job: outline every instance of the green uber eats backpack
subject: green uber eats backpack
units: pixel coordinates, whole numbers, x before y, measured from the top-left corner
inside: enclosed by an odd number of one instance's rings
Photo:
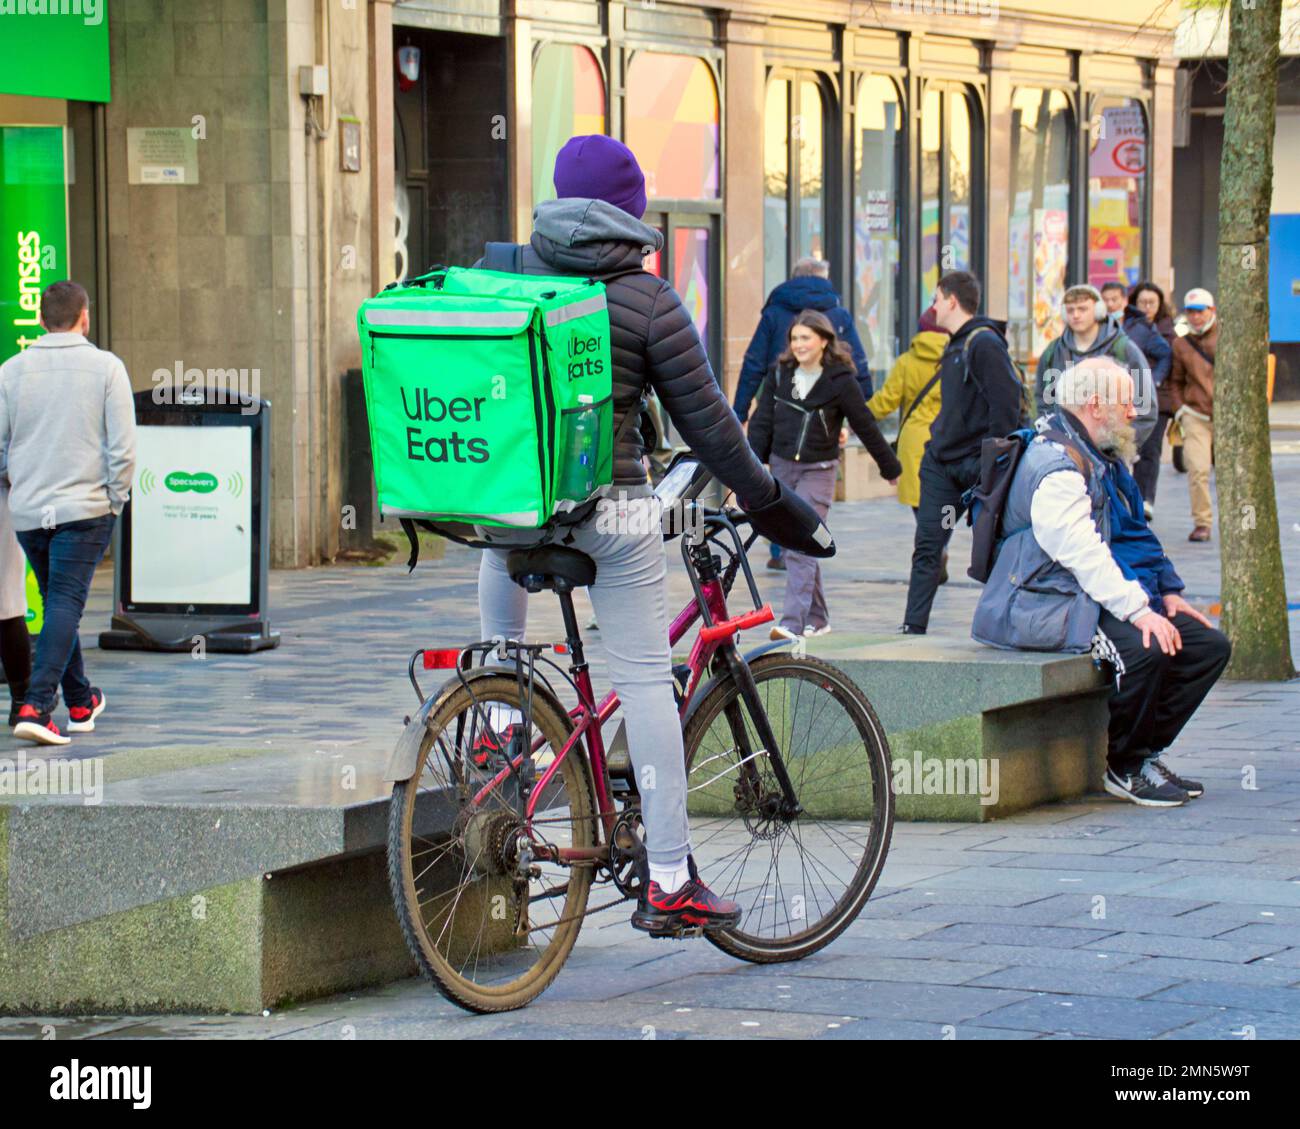
[[[610,327],[603,281],[450,267],[390,287],[362,304],[358,313],[364,385],[380,514],[400,518],[412,545],[412,568],[417,554],[413,519],[440,533],[477,526],[538,531],[586,516],[586,503],[612,481],[614,443]]]

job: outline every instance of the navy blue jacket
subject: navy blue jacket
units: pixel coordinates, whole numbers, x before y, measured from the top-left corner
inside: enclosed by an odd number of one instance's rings
[[[1127,468],[1120,460],[1102,457],[1107,467],[1102,480],[1107,494],[1111,533],[1110,548],[1113,556],[1126,578],[1137,580],[1146,592],[1152,609],[1163,613],[1162,596],[1167,593],[1182,592],[1184,585],[1158,539],[1147,523],[1144,513],[1141,491]]]
[[[815,309],[828,317],[837,335],[851,351],[864,401],[872,396],[872,383],[867,358],[852,316],[841,304],[839,296],[828,279],[812,276],[799,276],[776,286],[768,297],[761,314],[758,326],[743,359],[734,404],[735,413],[743,423],[748,417],[752,401],[764,377],[787,346],[789,330],[796,316],[805,309]]]
[[[1161,333],[1145,317],[1135,306],[1129,305],[1123,313],[1122,331],[1141,351],[1147,360],[1154,385],[1158,388],[1170,373],[1172,365],[1172,349]]]

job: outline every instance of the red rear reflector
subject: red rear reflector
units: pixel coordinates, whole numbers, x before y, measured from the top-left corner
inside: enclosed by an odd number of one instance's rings
[[[555,654],[565,655],[569,653],[569,649],[566,643],[556,643],[552,646]]]
[[[436,669],[454,669],[458,664],[461,651],[456,649],[423,650],[423,666],[425,670]]]

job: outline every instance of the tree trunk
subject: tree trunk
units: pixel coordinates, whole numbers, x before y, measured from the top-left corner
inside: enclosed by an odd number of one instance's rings
[[[1281,0],[1230,0],[1228,83],[1220,189],[1217,314],[1221,326],[1215,364],[1214,437],[1222,582],[1222,626],[1234,645],[1228,678],[1282,680],[1294,676],[1271,454],[1266,390],[1269,335],[1268,274],[1268,234],[1272,184]]]

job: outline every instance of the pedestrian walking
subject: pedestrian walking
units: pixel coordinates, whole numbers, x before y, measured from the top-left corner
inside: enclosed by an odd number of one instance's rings
[[[1184,306],[1189,332],[1175,341],[1170,379],[1170,402],[1174,417],[1182,431],[1193,523],[1188,541],[1209,542],[1213,523],[1213,508],[1209,483],[1213,457],[1213,397],[1218,328],[1214,297],[1207,289],[1195,288],[1185,294]]]
[[[826,316],[817,310],[799,312],[788,332],[788,342],[762,386],[748,430],[748,440],[758,458],[769,463],[773,476],[781,485],[808,501],[825,523],[834,496],[843,423],[848,422],[889,481],[897,482],[903,468],[862,399],[851,356]],[[829,633],[830,621],[818,559],[790,549],[787,553],[787,579],[781,620],[771,631],[774,639]]]
[[[906,609],[901,633],[925,635],[943,566],[943,556],[957,520],[965,511],[964,493],[978,481],[982,439],[1007,435],[1024,421],[1024,385],[1007,349],[1005,322],[977,314],[982,294],[979,281],[969,272],[955,270],[940,277],[932,303],[936,325],[951,336],[939,361],[940,406],[918,472],[920,495]]]
[[[748,420],[754,399],[763,380],[787,346],[789,330],[797,315],[807,309],[820,311],[829,319],[837,337],[849,347],[862,399],[872,396],[872,379],[867,358],[854,321],[829,279],[830,262],[814,257],[805,257],[796,262],[791,278],[773,288],[764,305],[755,331],[743,358],[734,403],[736,414],[743,424]],[[782,570],[785,566],[780,546],[772,542],[767,568]]]
[[[1151,365],[1153,381],[1156,385],[1158,414],[1155,426],[1145,442],[1139,447],[1139,459],[1132,472],[1144,499],[1144,511],[1149,521],[1153,518],[1164,437],[1173,415],[1170,383],[1175,335],[1172,314],[1162,290],[1152,282],[1144,281],[1137,284],[1130,293],[1123,326],[1125,332],[1143,351]],[[1167,360],[1162,361],[1160,349],[1152,338],[1145,334],[1157,335],[1167,351]]]
[[[93,573],[108,545],[114,523],[127,499],[134,471],[136,441],[134,407],[128,374],[120,358],[89,343],[89,303],[85,289],[71,280],[50,285],[41,296],[40,321],[46,333],[0,367],[0,473],[9,483],[9,504],[16,536],[34,570],[43,601],[44,617],[29,685],[14,728],[15,735],[44,745],[65,745],[70,741],[50,716],[60,684],[69,712],[68,732],[90,732],[106,704],[105,694],[86,680],[78,632]]]
[[[0,659],[10,694],[9,725],[11,729],[17,724],[19,711],[24,701],[31,673],[31,647],[27,624],[25,558],[15,535],[9,510],[8,489],[0,485]]]

